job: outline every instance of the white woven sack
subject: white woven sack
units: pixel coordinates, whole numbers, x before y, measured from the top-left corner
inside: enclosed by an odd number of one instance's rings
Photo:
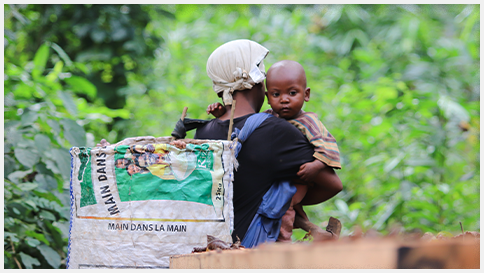
[[[194,247],[206,246],[206,235],[212,235],[226,242],[232,242],[233,218],[232,190],[234,158],[231,141],[194,141],[188,144],[186,149],[180,150],[168,144],[172,138],[137,137],[127,139],[119,143],[105,147],[87,148],[72,147],[71,152],[71,216],[67,264],[67,268],[169,268],[169,256],[190,253]]]

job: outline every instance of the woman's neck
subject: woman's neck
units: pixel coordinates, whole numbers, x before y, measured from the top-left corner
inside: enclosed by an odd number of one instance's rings
[[[246,115],[255,113],[255,111],[253,108],[249,107],[245,107],[244,105],[240,105],[238,101],[236,101],[236,103],[234,111],[234,118],[236,118],[241,117]],[[226,106],[226,110],[225,114],[218,118],[221,120],[226,120],[230,119],[230,117],[232,110],[232,105],[228,105],[230,106]]]
[[[246,99],[242,98],[238,100],[234,99],[235,105],[234,114],[234,118],[242,117],[243,116],[256,113],[253,107]],[[221,120],[226,120],[230,119],[230,117],[232,110],[233,105],[227,105],[229,106],[225,106],[226,110],[225,114],[218,118]]]

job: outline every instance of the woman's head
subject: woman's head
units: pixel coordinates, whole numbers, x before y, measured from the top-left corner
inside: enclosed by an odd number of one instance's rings
[[[214,92],[222,96],[225,105],[231,105],[234,91],[241,90],[252,89],[257,83],[262,83],[265,78],[265,69],[263,61],[269,52],[265,47],[251,40],[242,39],[228,42],[217,48],[210,56],[207,62],[207,74],[212,79]]]

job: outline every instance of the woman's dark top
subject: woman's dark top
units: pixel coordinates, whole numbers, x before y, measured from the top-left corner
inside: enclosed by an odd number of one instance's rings
[[[242,241],[251,222],[258,209],[264,195],[274,182],[296,178],[296,174],[303,163],[313,161],[314,148],[303,134],[295,127],[283,119],[273,117],[269,117],[256,129],[243,144],[238,156],[239,168],[234,174],[234,196],[233,200],[234,208],[234,229],[232,236],[235,243],[237,235]],[[195,132],[194,139],[226,140],[229,126],[229,120],[224,121],[213,119]],[[234,119],[234,127],[241,129],[251,114]]]

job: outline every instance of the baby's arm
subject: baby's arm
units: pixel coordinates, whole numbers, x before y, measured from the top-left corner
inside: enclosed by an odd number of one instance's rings
[[[217,118],[221,117],[222,115],[226,113],[226,109],[225,108],[221,103],[217,102],[217,103],[210,104],[207,108],[206,112],[208,113],[206,114],[211,114]]]
[[[316,179],[317,176],[320,171],[327,167],[327,165],[321,161],[317,159],[313,161],[306,163],[302,165],[301,166],[297,174],[302,181],[306,184],[308,185],[312,185]]]
[[[307,112],[300,116],[294,120],[290,120],[289,122],[297,127],[308,139],[310,143],[314,146],[315,150],[314,156],[315,160],[311,162],[301,165],[298,175],[302,182],[309,185],[313,184],[317,178],[319,172],[326,169],[337,168],[341,168],[339,160],[339,151],[335,139],[324,126],[314,113]]]

